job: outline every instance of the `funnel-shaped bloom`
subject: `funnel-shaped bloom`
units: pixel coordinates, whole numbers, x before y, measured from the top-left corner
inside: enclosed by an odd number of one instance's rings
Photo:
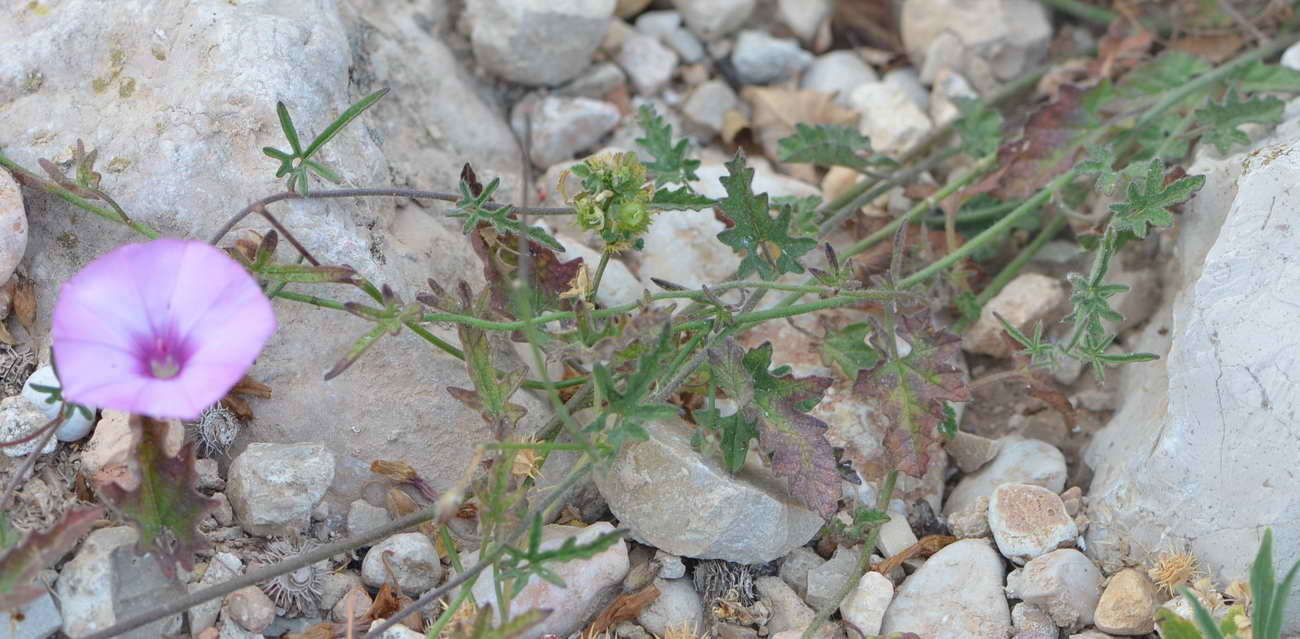
[[[219,250],[202,242],[165,239],[120,247],[93,261],[63,285],[53,315],[52,348],[66,401],[161,418],[193,419],[224,396],[247,371],[277,326],[270,302],[244,268]]]

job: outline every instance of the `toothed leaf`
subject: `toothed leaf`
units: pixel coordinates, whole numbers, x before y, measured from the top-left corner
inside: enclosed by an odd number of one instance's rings
[[[40,596],[45,589],[32,583],[38,573],[66,554],[103,514],[103,509],[98,507],[77,507],[69,510],[51,527],[43,531],[34,531],[19,540],[5,540],[8,545],[0,547],[0,611],[13,610]],[[0,530],[7,537],[16,533],[9,529],[4,515],[0,514]]]
[[[1284,102],[1274,97],[1253,97],[1243,102],[1235,91],[1230,91],[1225,97],[1222,103],[1210,103],[1196,112],[1197,121],[1211,128],[1203,135],[1204,140],[1214,145],[1220,153],[1226,153],[1235,144],[1248,144],[1250,140],[1249,136],[1237,127],[1243,124],[1250,123],[1273,124],[1281,121]]]
[[[1114,216],[1110,224],[1119,232],[1129,231],[1139,238],[1145,238],[1149,226],[1167,227],[1173,225],[1173,217],[1168,208],[1192,197],[1205,184],[1206,176],[1191,176],[1183,177],[1166,186],[1164,164],[1158,159],[1153,159],[1148,166],[1147,175],[1141,187],[1136,180],[1128,185],[1127,201],[1111,205]]]
[[[674,145],[672,138],[672,129],[650,104],[644,104],[639,109],[639,122],[645,133],[644,137],[638,138],[634,141],[655,159],[643,165],[654,176],[656,186],[668,183],[685,184],[699,179],[695,172],[701,161],[687,158],[689,143],[684,139],[677,141]]]
[[[717,234],[718,239],[742,257],[738,273],[739,279],[756,272],[764,279],[771,280],[783,273],[803,273],[804,269],[797,260],[816,246],[818,242],[811,238],[795,238],[790,235],[791,207],[782,207],[780,212],[774,219],[769,212],[769,202],[767,194],[756,195],[752,189],[754,170],[748,167],[743,154],[739,152],[734,159],[726,165],[729,174],[720,179],[728,195],[719,202],[720,209],[735,225]]]
[[[798,123],[793,134],[778,141],[778,161],[790,163],[803,163],[826,167],[841,166],[859,170],[875,165],[894,165],[894,162],[882,156],[873,156],[870,140],[855,128],[839,125],[818,124],[814,126]]]

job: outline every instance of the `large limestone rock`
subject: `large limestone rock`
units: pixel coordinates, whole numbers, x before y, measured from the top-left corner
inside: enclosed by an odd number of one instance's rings
[[[106,11],[90,0],[68,0],[39,13],[17,3],[0,9],[0,144],[8,156],[33,169],[41,157],[64,163],[78,137],[99,152],[103,186],[131,215],[171,236],[209,237],[227,217],[258,197],[284,190],[262,146],[285,146],[274,108],[277,100],[286,102],[303,137],[315,135],[352,102],[384,85],[395,91],[333,140],[318,157],[342,177],[346,186],[407,185],[450,191],[462,163],[469,160],[484,177],[504,174],[502,193],[517,193],[519,158],[512,136],[497,110],[484,102],[447,47],[426,31],[427,18],[402,5],[388,12],[339,6],[335,0],[234,4],[220,0],[179,3],[125,3]],[[358,486],[371,459],[406,460],[437,489],[445,489],[461,476],[475,444],[490,436],[480,417],[445,393],[446,386],[470,386],[462,364],[410,334],[384,339],[345,374],[327,383],[322,376],[372,324],[348,315],[278,299],[275,304],[279,328],[250,375],[274,388],[274,399],[255,402],[256,427],[244,430],[259,441],[324,441],[338,459],[337,487]],[[390,283],[408,302],[428,277],[447,284],[465,277],[478,287],[482,281],[478,264],[453,224],[442,218],[443,205],[397,207],[392,199],[336,200],[274,204],[269,208],[324,262],[349,264],[374,281]],[[31,225],[25,268],[36,279],[39,336],[46,334],[59,285],[89,261],[115,247],[142,239],[124,227],[98,218],[45,194],[24,190]],[[310,291],[344,301],[368,301],[344,286]],[[529,425],[546,416],[543,405],[522,394],[515,400],[530,409]],[[263,231],[270,227],[251,217],[239,227]],[[454,333],[434,326],[433,333],[454,343]]]
[[[1108,571],[1145,561],[1161,551],[1174,549],[1191,551],[1220,583],[1245,577],[1265,527],[1273,527],[1275,563],[1284,569],[1300,558],[1300,494],[1294,490],[1295,447],[1300,425],[1293,419],[1300,397],[1292,377],[1300,352],[1294,326],[1300,315],[1291,293],[1300,285],[1300,266],[1293,257],[1297,228],[1287,213],[1300,205],[1300,196],[1290,189],[1300,163],[1298,125],[1291,120],[1269,141],[1251,152],[1221,160],[1207,154],[1189,168],[1189,174],[1208,174],[1207,186],[1182,214],[1170,289],[1176,292],[1171,308],[1158,313],[1133,349],[1165,355],[1161,361],[1128,369],[1121,387],[1126,398],[1112,421],[1087,450],[1086,461],[1097,471],[1091,487],[1087,547]],[[1283,633],[1300,631],[1300,597],[1292,594]]]

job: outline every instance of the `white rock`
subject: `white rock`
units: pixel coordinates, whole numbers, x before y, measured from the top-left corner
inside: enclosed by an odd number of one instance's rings
[[[1280,65],[1293,70],[1300,70],[1300,46],[1293,44],[1284,51],[1279,61]]]
[[[659,597],[641,610],[637,617],[637,622],[655,636],[666,637],[671,630],[686,627],[699,632],[705,627],[702,601],[700,596],[696,591],[690,579],[658,579],[654,582],[660,593]]]
[[[265,536],[289,534],[293,531],[304,532],[310,522],[312,510],[325,494],[334,476],[335,456],[321,444],[259,444],[250,444],[231,464],[228,475],[227,495],[242,527],[250,533]]]
[[[26,212],[21,191],[16,181],[7,171],[0,171],[0,227],[6,230],[0,237],[0,283],[7,282],[22,259],[26,250],[28,235],[28,226]]]
[[[222,615],[217,627],[218,632],[217,639],[263,639],[264,635],[260,633],[246,630],[230,617]]]
[[[967,539],[948,545],[932,556],[899,586],[884,618],[881,633],[912,632],[928,639],[981,639],[1009,636],[1011,630],[1010,613],[1002,587],[1004,574],[1002,560],[992,546],[984,541]]]
[[[801,598],[807,595],[808,574],[813,570],[827,561],[819,556],[816,552],[809,548],[801,546],[795,549],[785,557],[780,566],[778,574],[781,579],[787,583]]]
[[[63,621],[50,593],[46,590],[37,598],[19,607],[16,611],[0,610],[0,639],[45,639],[54,635],[61,628]]]
[[[22,392],[22,396],[39,408],[50,419],[57,417],[64,406],[64,402],[47,403],[46,399],[50,396],[32,388],[32,384],[60,388],[52,366],[46,365],[35,370],[25,383]],[[87,417],[79,410],[74,410],[70,416],[56,430],[56,440],[67,442],[78,441],[86,436],[93,426],[93,420]]]
[[[820,609],[827,605],[844,587],[849,581],[856,569],[861,547],[838,546],[831,559],[811,570],[808,575],[808,588],[805,598],[815,608]]]
[[[465,9],[472,21],[471,41],[476,59],[494,73],[507,80],[530,85],[558,85],[576,76],[584,70],[604,35],[615,8],[615,0],[472,0]]]
[[[1042,633],[1053,638],[1058,636],[1059,631],[1055,624],[1045,610],[1033,604],[1022,602],[1013,605],[1011,613],[1012,623],[1017,633],[1034,632]]]
[[[690,122],[707,130],[714,136],[723,129],[725,115],[727,111],[738,108],[740,103],[735,93],[727,83],[720,80],[711,80],[696,87],[682,106],[683,116]]]
[[[900,553],[917,542],[918,540],[909,523],[905,514],[892,511],[889,514],[890,519],[881,526],[878,539],[877,547],[884,556],[889,557]]]
[[[892,582],[882,574],[874,571],[869,571],[860,578],[857,588],[841,603],[839,609],[843,619],[859,632],[868,636],[876,635],[880,633],[884,615],[893,598],[894,590]]]
[[[1058,449],[1042,441],[1022,438],[1018,436],[1009,436],[1002,439],[1001,449],[993,461],[979,470],[962,478],[953,490],[943,508],[945,516],[965,510],[980,497],[991,497],[997,487],[1005,483],[1018,483],[1038,485],[1057,493],[1063,490],[1067,472],[1064,456]]]
[[[796,40],[776,38],[764,31],[746,30],[740,33],[731,55],[731,60],[739,79],[745,84],[764,84],[789,77],[801,71],[811,63],[813,58],[812,54],[800,48]]]
[[[349,592],[357,588],[364,590],[363,582],[359,574],[354,571],[345,571],[341,572],[327,572],[321,584],[321,594],[319,602],[321,610],[333,610],[337,603]]]
[[[426,634],[417,632],[400,623],[398,623],[387,629],[378,639],[423,639]],[[372,626],[376,626],[386,620],[381,618],[373,620]]]
[[[912,67],[900,67],[886,72],[881,79],[882,84],[893,86],[905,92],[914,104],[923,112],[929,112],[929,93],[923,85],[916,69]]]
[[[138,461],[131,453],[134,440],[130,425],[130,415],[109,408],[103,411],[92,436],[82,450],[80,458],[83,472],[91,475],[106,467],[119,464],[127,466],[133,476],[138,474]],[[184,441],[185,433],[183,425],[178,420],[169,420],[164,447],[168,455],[176,455]],[[211,481],[200,478],[200,482]]]
[[[923,139],[933,126],[925,112],[913,102],[903,89],[882,82],[864,84],[853,90],[849,97],[849,106],[862,115],[859,130],[871,140],[873,149],[886,154],[896,154],[905,153]]]
[[[755,8],[756,0],[673,0],[673,4],[681,14],[688,27],[703,40],[712,40],[737,30],[749,17]]]
[[[986,438],[963,431],[958,431],[953,439],[945,441],[945,450],[961,471],[965,473],[972,473],[981,468],[995,457],[999,452],[1001,445],[1000,441]]]
[[[778,577],[760,577],[754,581],[755,591],[770,608],[771,616],[765,625],[771,635],[775,635],[787,631],[802,630],[815,618],[815,611],[805,603],[793,589]]]
[[[787,26],[805,43],[811,43],[814,39],[818,30],[829,18],[834,7],[832,0],[778,0],[777,15],[779,20]]]
[[[358,499],[350,502],[347,518],[347,529],[350,536],[376,529],[390,522],[390,517],[386,509],[374,506],[363,499]]]
[[[400,533],[387,538],[370,548],[363,561],[361,575],[365,585],[378,588],[387,581],[389,573],[387,568],[391,567],[393,575],[404,593],[416,597],[437,585],[442,576],[442,567],[434,544],[423,533]],[[387,567],[384,560],[387,556]]]
[[[1027,484],[1003,484],[993,491],[989,504],[989,526],[1002,555],[1017,565],[1023,565],[1029,560],[1073,542],[1079,533],[1076,524],[1066,511],[1063,501],[1056,493],[1040,486]]]
[[[560,588],[534,575],[512,603],[511,614],[516,615],[532,609],[549,609],[555,611],[543,621],[519,635],[519,639],[536,639],[545,634],[554,634],[565,637],[580,629],[613,599],[629,569],[627,542],[620,539],[609,548],[590,558],[574,560],[548,566],[567,586]],[[578,544],[588,544],[615,529],[608,522],[598,522],[584,528],[556,525],[544,526],[541,548],[547,550],[558,548],[567,538],[576,538]],[[494,581],[490,573],[481,574],[472,589],[479,606],[491,602],[497,611]],[[473,565],[479,556],[476,551],[463,555],[463,565]]]
[[[1032,335],[1036,324],[1041,321],[1046,329],[1064,314],[1068,297],[1066,286],[1058,279],[1035,273],[1023,273],[1015,278],[982,308],[978,319],[962,337],[963,349],[968,352],[990,355],[996,357],[1009,357],[1013,351],[1003,339],[1003,327],[995,315],[1000,315],[1010,324],[1028,335]]]
[[[1095,565],[1083,553],[1073,549],[1061,549],[1045,554],[1030,561],[1007,578],[1007,594],[1038,606],[1047,612],[1057,626],[1077,630],[1092,623],[1094,612],[1101,595],[1102,575]]]
[[[1203,159],[1189,167],[1194,174],[1208,174],[1207,184],[1187,208],[1166,290],[1174,293],[1172,308],[1161,311],[1129,348],[1163,356],[1161,361],[1134,367],[1122,377],[1120,410],[1084,453],[1086,462],[1096,471],[1089,494],[1087,547],[1107,570],[1148,562],[1161,548],[1186,548],[1218,584],[1244,579],[1264,528],[1274,528],[1274,562],[1280,569],[1300,560],[1300,531],[1290,524],[1300,516],[1300,496],[1281,480],[1295,469],[1292,447],[1300,427],[1290,416],[1300,398],[1289,379],[1298,346],[1289,327],[1297,320],[1297,311],[1280,292],[1300,285],[1300,268],[1289,255],[1294,227],[1268,215],[1297,205],[1296,195],[1279,185],[1297,168],[1295,122],[1279,130],[1282,137],[1249,152],[1221,160]],[[1300,632],[1300,607],[1294,594],[1284,613],[1283,635]]]
[[[978,95],[967,80],[955,71],[944,69],[939,72],[934,81],[929,102],[929,114],[932,121],[938,126],[946,126],[960,117],[960,109],[955,102],[959,99],[977,99]]]
[[[950,529],[955,537],[962,538],[978,538],[991,536],[991,532],[988,521],[988,515],[989,497],[980,495],[976,500],[965,509],[948,515],[947,520]]]
[[[865,84],[878,82],[879,78],[873,69],[863,61],[859,55],[849,50],[836,50],[824,54],[815,58],[804,71],[800,81],[801,88],[825,93],[836,93],[835,102],[846,107],[850,105],[849,97],[853,90]]]
[[[593,147],[618,124],[620,118],[618,108],[607,102],[587,98],[548,96],[537,102],[525,101],[517,104],[512,116],[512,123],[521,134],[524,130],[525,111],[531,113],[532,141],[530,156],[536,166],[545,167],[573,158],[579,151]]]
[[[49,420],[42,410],[22,396],[18,395],[0,400],[0,441],[12,441],[31,435],[47,424]],[[10,457],[20,457],[36,452],[40,436],[25,443],[2,448],[3,453]],[[56,438],[50,437],[39,454],[53,453],[57,446]]]
[[[189,585],[188,590],[192,593],[214,585],[222,583],[242,573],[243,569],[243,562],[235,555],[224,552],[217,552],[209,562],[207,569],[200,580]],[[190,628],[201,629],[215,625],[223,603],[222,599],[217,598],[189,608],[187,614]]]
[[[656,550],[654,557],[654,561],[658,562],[660,567],[657,574],[662,579],[678,579],[685,576],[685,566],[680,557],[665,552],[661,550]]]
[[[242,628],[247,631],[260,634],[274,621],[276,614],[276,607],[269,597],[257,586],[247,586],[225,596],[223,613]]]
[[[353,619],[364,617],[374,601],[367,592],[365,588],[359,584],[354,586],[343,595],[331,608],[331,619],[337,622],[346,622],[350,615]]]
[[[739,563],[757,563],[770,561],[809,541],[824,524],[819,516],[798,504],[764,464],[753,455],[743,469],[732,476],[715,456],[702,456],[691,448],[690,427],[679,419],[646,423],[650,440],[623,446],[618,459],[606,470],[597,470],[596,483],[616,517],[634,539],[683,557],[724,559]],[[692,500],[682,500],[682,495],[696,495]]]
[[[627,74],[639,94],[646,96],[653,96],[669,82],[677,66],[678,56],[675,51],[661,43],[657,37],[646,35],[639,35],[628,38],[624,43],[616,60]]]
[[[937,65],[929,58],[935,41],[943,37],[953,41],[953,53],[945,60],[983,90],[991,89],[993,84],[1012,79],[1040,62],[1045,55],[1052,35],[1051,23],[1046,8],[1032,0],[911,0],[903,5],[901,15],[901,33],[903,44],[911,60],[923,66],[922,80],[932,82],[935,73],[946,66]]]
[[[681,14],[676,11],[668,10],[660,10],[658,11],[648,11],[638,16],[635,21],[635,28],[644,34],[656,37],[662,37],[681,27],[682,23]]]
[[[186,590],[178,581],[165,577],[155,555],[137,555],[134,546],[139,536],[133,527],[119,526],[95,530],[82,543],[75,556],[63,567],[55,586],[64,618],[63,632],[72,637],[79,637],[107,628],[121,620],[155,609],[159,602],[175,599],[184,595]],[[143,638],[163,636],[179,631],[182,616],[174,615],[142,627],[128,636]]]
[[[555,91],[556,95],[576,97],[583,97],[598,100],[605,99],[610,93],[625,88],[627,81],[627,76],[619,66],[611,62],[602,62],[591,67],[587,72],[571,81]]]

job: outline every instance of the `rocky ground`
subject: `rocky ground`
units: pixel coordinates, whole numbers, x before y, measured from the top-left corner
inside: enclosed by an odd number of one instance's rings
[[[43,156],[66,162],[78,137],[100,151],[105,183],[126,210],[172,235],[206,237],[248,200],[281,190],[260,148],[280,142],[274,102],[285,100],[299,122],[321,126],[359,96],[389,86],[392,93],[333,143],[325,158],[352,186],[396,185],[451,190],[466,160],[525,204],[560,205],[560,173],[593,151],[636,148],[636,107],[651,103],[700,150],[699,191],[720,197],[724,162],[739,144],[751,150],[756,192],[834,199],[857,177],[776,162],[775,142],[799,122],[857,125],[882,152],[903,154],[957,115],[954,98],[987,95],[1045,61],[1094,46],[1100,33],[1029,0],[911,0],[890,4],[817,0],[520,0],[258,3],[217,0],[105,9],[88,0],[0,8],[0,145],[27,167]],[[1151,636],[1156,608],[1188,609],[1167,587],[1185,581],[1220,611],[1243,597],[1240,585],[1264,527],[1274,527],[1279,564],[1300,558],[1300,500],[1295,489],[1294,303],[1288,300],[1300,276],[1291,254],[1300,104],[1291,103],[1285,123],[1226,154],[1199,148],[1187,170],[1209,180],[1175,225],[1128,249],[1107,280],[1132,287],[1115,299],[1124,349],[1157,353],[1162,360],[1108,373],[1104,384],[1078,366],[1053,373],[1076,409],[1073,422],[997,374],[1013,365],[992,312],[1022,327],[1059,320],[1069,310],[1067,273],[1087,270],[1091,258],[1070,241],[1052,241],[987,307],[962,340],[976,397],[962,409],[961,431],[922,479],[902,480],[867,573],[818,635],[826,639],[910,632],[924,639]],[[249,376],[271,390],[250,396],[251,415],[219,410],[173,431],[202,443],[198,487],[219,503],[202,530],[213,545],[193,572],[169,579],[152,558],[134,556],[135,530],[108,520],[40,578],[50,591],[17,613],[0,612],[0,638],[79,637],[172,598],[393,520],[416,498],[368,470],[375,459],[408,462],[435,492],[451,488],[486,427],[442,389],[469,385],[462,364],[408,335],[387,342],[331,383],[320,377],[362,329],[354,319],[277,301],[280,329]],[[520,599],[556,611],[526,637],[583,635],[597,615],[654,585],[659,595],[605,631],[620,639],[714,637],[795,639],[852,574],[858,547],[837,545],[819,517],[796,504],[756,464],[735,475],[690,449],[690,423],[660,423],[650,439],[581,489],[545,535],[548,546],[622,527],[631,535],[604,553],[557,568],[568,588],[532,581]],[[0,240],[0,270],[11,283],[0,290],[12,344],[0,350],[0,441],[30,433],[54,411],[30,385],[48,383],[48,316],[61,282],[94,257],[135,238],[48,195],[20,189],[0,170],[0,227],[23,226],[22,240]],[[453,572],[433,539],[413,530],[205,604],[129,636],[280,637],[366,611],[385,582],[416,598]],[[326,261],[349,264],[411,300],[427,278],[483,284],[476,260],[442,206],[375,200],[283,203],[280,218]],[[23,531],[51,525],[71,504],[94,498],[89,484],[126,462],[126,416],[109,412],[65,425],[47,449],[4,448],[0,481],[8,481],[25,455],[41,455],[7,515]],[[726,278],[739,259],[715,238],[722,221],[687,214],[657,216],[641,254],[611,262],[598,300],[607,306],[637,299],[655,277],[694,287]],[[881,457],[878,409],[841,381],[816,409],[834,443],[870,462]],[[806,374],[831,372],[816,354],[826,326],[849,323],[857,310],[760,328],[746,345],[774,341],[777,361]],[[830,241],[852,242],[923,196],[900,188]],[[592,260],[597,244],[563,220],[552,227],[567,251]],[[845,483],[845,504],[874,501],[876,485]],[[533,430],[548,414],[543,398],[522,396]],[[556,454],[542,470],[543,485],[573,460]],[[472,522],[463,522],[462,549],[473,562]],[[1300,603],[1293,600],[1286,630],[1300,633]],[[474,589],[480,603],[493,598],[485,578]],[[385,637],[424,636],[400,625]],[[1300,48],[1282,58],[1300,69]],[[262,230],[251,217],[238,230]]]

